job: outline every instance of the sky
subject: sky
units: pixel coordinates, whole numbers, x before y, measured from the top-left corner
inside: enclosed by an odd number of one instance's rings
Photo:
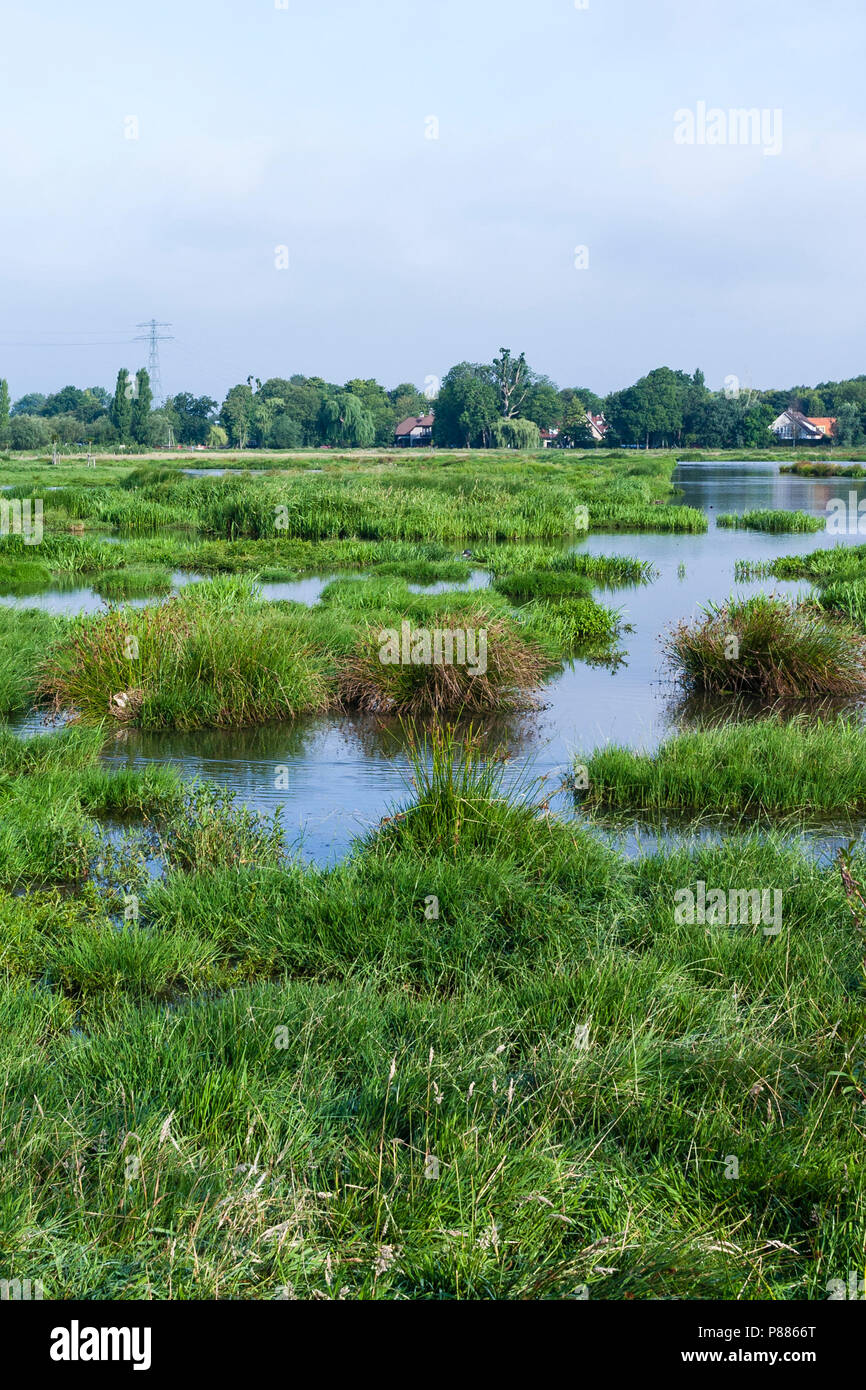
[[[860,250],[866,202],[866,83],[863,72],[866,8],[861,0],[349,0],[153,0],[139,6],[99,0],[14,6],[5,0],[0,51],[0,366],[13,396],[75,384],[113,386],[118,367],[147,364],[135,325],[153,317],[173,324],[161,351],[163,387],[217,397],[246,376],[374,377],[387,386],[439,378],[458,360],[487,361],[505,345],[562,385],[617,390],[656,366],[703,370],[713,389],[733,375],[745,386],[784,387],[866,373],[866,287]],[[738,107],[763,111],[774,137],[716,142]],[[714,144],[700,138],[700,102],[712,114]]]

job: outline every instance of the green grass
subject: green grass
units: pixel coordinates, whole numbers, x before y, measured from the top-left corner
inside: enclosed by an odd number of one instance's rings
[[[774,561],[752,560],[741,560],[734,563],[734,575],[736,582],[740,583],[757,581],[775,576]]]
[[[52,579],[51,571],[45,564],[35,560],[19,560],[15,559],[0,565],[0,594],[12,596],[20,596],[36,594],[50,586]]]
[[[171,592],[173,586],[171,574],[166,570],[156,566],[139,568],[127,568],[103,572],[94,581],[93,587],[103,598],[114,600],[165,595]]]
[[[823,460],[815,460],[807,461],[799,460],[792,464],[787,464],[780,469],[781,473],[807,477],[840,477],[861,478],[866,477],[866,467],[860,464],[845,465]]]
[[[529,693],[540,685],[551,664],[541,647],[508,616],[477,603],[473,610],[440,608],[432,625],[375,622],[367,625],[354,651],[340,663],[338,682],[340,704],[382,714],[401,713],[417,715],[451,714],[524,708],[533,703]]]
[[[295,718],[300,713],[321,710],[327,706],[326,658],[313,647],[304,628],[304,617],[293,608],[256,601],[250,580],[226,578],[188,587],[182,595],[156,607],[115,609],[104,615],[78,619],[70,624],[65,641],[48,656],[41,667],[40,697],[62,708],[74,708],[90,722],[110,717],[149,728],[239,727]]]
[[[716,520],[718,527],[747,529],[771,533],[795,533],[814,532],[825,529],[827,518],[810,515],[800,510],[768,509],[752,509],[741,514],[725,513],[717,516]]]
[[[139,467],[119,475],[120,487],[83,478],[49,493],[46,502],[49,527],[71,522],[91,528],[112,527],[125,536],[147,535],[168,527],[225,539],[394,541],[428,544],[562,539],[581,529],[577,509],[587,510],[591,525],[640,530],[705,530],[706,517],[695,509],[669,506],[674,457],[669,455],[635,458],[609,455],[537,457],[485,451],[479,455],[437,455],[433,458],[358,455],[321,457],[321,472],[312,473],[307,465],[273,469],[261,478],[240,474],[216,478],[190,478],[173,467]]]
[[[126,769],[110,772],[96,762],[103,742],[102,729],[72,729],[22,740],[0,729],[0,886],[16,888],[22,884],[85,883],[92,877],[94,864],[103,847],[94,816],[141,817],[167,812],[180,803],[180,784],[172,768],[158,766],[142,770]]]
[[[590,581],[581,574],[566,571],[558,572],[550,570],[530,570],[498,576],[494,583],[495,589],[503,594],[513,603],[518,605],[535,600],[555,601],[588,597],[592,594]]]
[[[608,531],[678,533],[704,533],[708,528],[707,516],[701,509],[680,505],[648,505],[637,503],[599,501],[590,506],[589,514],[590,524],[593,529]]]
[[[265,601],[250,576],[226,576],[192,585],[161,605],[119,608],[71,620],[37,665],[36,699],[58,710],[73,710],[90,724],[107,719],[148,729],[238,728],[294,719],[301,714],[351,708],[387,713],[489,711],[534,705],[532,694],[564,659],[578,654],[609,655],[618,630],[619,616],[591,598],[588,579],[566,572],[552,576],[563,596],[518,607],[495,589],[415,593],[401,576],[374,572],[366,576],[336,579],[324,588],[319,605]],[[420,644],[404,658],[402,633],[404,622]],[[381,659],[390,632],[398,634],[398,648],[387,661]]]
[[[589,655],[612,659],[615,655],[614,645],[620,630],[620,613],[598,603],[591,597],[537,600],[527,604],[521,609],[518,616],[527,634],[536,639],[553,660],[562,656]]]
[[[816,601],[821,608],[843,614],[862,631],[866,631],[866,577],[853,580],[840,580],[829,583],[820,590]]]
[[[833,619],[810,605],[798,605],[776,597],[761,594],[742,599],[732,597],[722,605],[709,605],[695,623],[681,622],[664,637],[664,652],[670,668],[687,690],[722,694],[757,695],[767,699],[857,695],[866,687],[866,645],[862,636],[847,623]]]
[[[0,717],[7,718],[25,713],[33,702],[38,684],[38,664],[50,646],[62,636],[66,629],[66,620],[42,611],[25,609],[17,610],[0,605]]]
[[[604,808],[736,815],[755,812],[845,815],[866,813],[866,731],[859,722],[840,719],[826,722],[764,718],[682,733],[666,741],[653,754],[611,745],[577,761],[588,768],[587,804]]]
[[[0,897],[0,1060],[4,1073],[4,1161],[0,1168],[3,1275],[43,1279],[46,1298],[189,1298],[532,1299],[825,1299],[827,1281],[858,1267],[864,1213],[859,1094],[844,1080],[862,1063],[862,947],[838,876],[777,841],[739,835],[720,847],[688,848],[630,863],[579,826],[560,824],[504,797],[495,767],[457,756],[448,738],[416,751],[413,798],[343,864],[326,872],[282,862],[267,831],[239,824],[237,809],[212,798],[188,803],[178,863],[142,891],[140,918],[118,928],[90,887],[71,897],[47,889]],[[722,887],[780,886],[785,897],[782,934],[677,924],[674,895],[700,880]]]
[[[834,580],[866,578],[866,545],[860,546],[836,545],[803,555],[780,557],[773,563],[773,572],[777,578],[784,579],[808,578],[818,584],[824,584]]]

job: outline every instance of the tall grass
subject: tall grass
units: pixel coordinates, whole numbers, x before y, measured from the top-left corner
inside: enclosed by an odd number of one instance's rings
[[[707,515],[700,509],[681,505],[652,505],[615,501],[597,501],[590,505],[589,518],[591,527],[596,530],[639,532],[646,531],[666,533],[704,533],[708,527]]]
[[[379,623],[367,626],[354,652],[340,663],[338,686],[341,704],[379,713],[428,714],[491,711],[526,707],[531,703],[528,692],[539,685],[552,664],[537,643],[523,635],[511,619],[479,605],[470,611],[438,611],[434,631],[441,640],[443,656],[431,640],[430,629],[407,623],[412,646],[407,649],[411,659],[383,660],[383,637],[388,630],[402,643],[401,625],[386,630]],[[419,644],[426,632],[427,652]]]
[[[534,637],[553,659],[581,654],[614,657],[612,648],[620,630],[620,612],[599,604],[592,597],[535,600],[519,610],[518,618],[526,633]]]
[[[823,530],[826,525],[826,518],[812,515],[799,510],[767,509],[752,509],[740,514],[724,513],[717,516],[716,521],[719,527],[748,529],[772,533],[802,533]]]
[[[852,580],[838,580],[827,585],[820,590],[816,601],[822,609],[841,613],[858,626],[861,631],[866,631],[866,577]]]
[[[572,1299],[820,1299],[830,1279],[857,1268],[865,1208],[859,1161],[859,1098],[838,1074],[852,1071],[862,1045],[862,946],[838,875],[777,840],[748,836],[628,862],[586,831],[506,800],[493,768],[453,746],[447,732],[415,764],[416,794],[343,864],[324,871],[277,863],[266,840],[222,861],[206,820],[224,813],[204,802],[184,860],[142,891],[140,922],[115,928],[92,892],[0,894],[5,973],[0,981],[0,1062],[4,1075],[4,1275],[43,1279],[46,1298]],[[676,893],[700,880],[723,889],[781,885],[785,897],[782,934],[681,924],[675,917]],[[741,1180],[730,1181],[725,1156],[737,1152]]]
[[[42,664],[39,695],[59,707],[73,707],[88,719],[138,723],[141,727],[186,729],[251,725],[295,717],[299,713],[324,709],[328,702],[325,659],[309,643],[301,620],[291,610],[254,601],[250,580],[226,579],[189,587],[182,596],[157,607],[118,610],[73,622],[64,643]]]
[[[146,597],[169,594],[173,583],[171,574],[166,570],[156,566],[138,568],[131,567],[103,572],[94,580],[94,588],[102,597],[112,600],[120,600],[137,597]]]
[[[572,571],[530,570],[498,576],[494,582],[494,588],[505,595],[512,603],[521,604],[534,600],[556,601],[565,599],[586,598],[591,597],[591,583],[584,575]]]
[[[621,746],[608,746],[577,761],[588,768],[587,804],[604,807],[651,811],[710,812],[731,815],[760,812],[846,815],[866,812],[866,732],[859,722],[841,719],[832,721],[766,718],[682,733],[666,741],[654,753],[643,753]]]
[[[66,620],[38,610],[17,610],[0,605],[0,718],[23,714],[33,702],[38,684],[38,665],[66,629]]]
[[[754,694],[769,698],[840,696],[860,693],[866,686],[866,641],[847,624],[830,619],[812,606],[799,606],[774,596],[756,595],[744,599],[730,598],[725,604],[708,606],[696,623],[681,622],[664,638],[664,650],[670,668],[689,690],[731,694]]]

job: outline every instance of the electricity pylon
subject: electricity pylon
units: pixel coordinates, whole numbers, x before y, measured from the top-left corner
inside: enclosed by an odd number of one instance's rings
[[[173,335],[161,335],[158,330],[163,327],[172,327],[170,323],[151,320],[135,325],[147,329],[146,333],[137,336],[133,341],[145,341],[149,343],[149,355],[148,370],[154,408],[160,408],[164,403],[164,399],[161,381],[159,357],[159,342],[173,340]]]

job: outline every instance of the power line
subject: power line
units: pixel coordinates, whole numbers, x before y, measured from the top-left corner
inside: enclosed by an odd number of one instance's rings
[[[121,346],[138,340],[131,338],[122,339],[97,341],[92,340],[76,342],[10,342],[0,341],[0,348],[58,348],[81,347],[114,346]]]
[[[173,335],[161,335],[158,329],[172,327],[171,323],[163,322],[152,319],[135,326],[147,329],[146,333],[136,337],[133,341],[147,341],[149,345],[149,364],[148,369],[154,407],[159,408],[164,402],[160,371],[159,352],[159,342],[173,340]]]

